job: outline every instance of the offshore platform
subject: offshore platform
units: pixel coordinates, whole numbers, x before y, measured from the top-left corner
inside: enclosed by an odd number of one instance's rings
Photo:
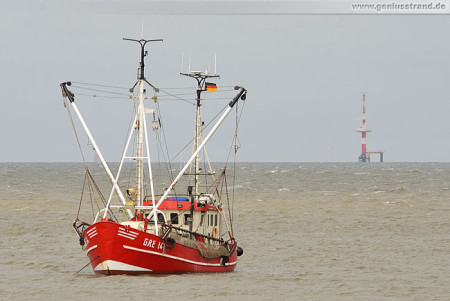
[[[370,162],[370,155],[373,154],[379,154],[380,160],[380,162],[383,162],[383,157],[384,151],[367,151],[366,140],[366,134],[372,130],[368,128],[366,121],[365,102],[365,93],[363,93],[363,110],[362,121],[362,125],[361,127],[356,129],[356,131],[361,133],[362,137],[362,144],[361,153],[358,159],[359,162]]]

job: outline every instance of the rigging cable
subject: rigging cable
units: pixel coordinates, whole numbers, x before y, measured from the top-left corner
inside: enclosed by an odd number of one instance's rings
[[[160,90],[164,89],[165,90],[191,90],[192,88],[192,86],[188,87],[169,87],[159,88]],[[218,88],[220,87],[221,89],[219,90],[223,91],[222,87],[223,88],[231,88],[230,91],[233,90],[234,92],[234,85],[232,86],[219,85]]]
[[[74,133],[78,146],[79,147],[82,158],[84,164],[86,169],[87,169],[87,166],[84,154],[82,149],[81,146],[77,132],[73,121],[72,115],[71,115],[69,107],[68,107],[66,99],[63,99],[64,103],[64,107],[65,107]]]
[[[177,98],[177,99],[190,104],[193,105],[195,105],[195,103],[191,101],[187,100],[177,96],[174,94],[168,92],[164,90],[160,89],[160,92],[163,92],[175,98]]]
[[[83,85],[92,86],[102,87],[111,88],[122,89],[129,90],[129,88],[127,87],[123,87],[115,86],[100,84],[87,83],[79,82],[72,81],[72,83]]]
[[[81,86],[72,85],[72,87],[84,90],[99,92],[107,93],[116,95],[127,96],[129,99],[131,95],[123,93],[115,92],[104,90],[102,90],[90,88],[81,87]]]
[[[82,96],[87,96],[95,98],[103,98],[114,99],[112,98],[117,99],[127,99],[128,101],[129,97],[125,98],[126,97],[113,96],[109,96],[99,95],[91,94],[77,93],[77,95]]]
[[[235,147],[234,158],[233,167],[234,165],[233,172],[233,179],[232,200],[232,211],[233,215],[231,217],[231,225],[234,218],[234,207],[235,197],[236,177],[236,164],[237,152],[239,149],[237,145]],[[243,100],[241,111],[238,118],[238,106],[236,106],[236,120],[235,141],[240,143],[238,137],[238,133],[240,121],[242,117],[243,112],[245,105],[245,100]]]
[[[126,142],[128,137],[128,133],[130,133],[130,135],[132,135],[131,130],[131,128],[135,126],[135,124],[133,124],[134,118],[132,117],[136,115],[137,108],[136,103],[136,102],[134,102],[133,110],[132,110],[128,128],[126,136],[127,135],[125,139],[124,146],[122,153],[122,159],[125,155],[126,157],[125,151],[127,144]],[[130,187],[131,179],[131,167],[129,170],[127,186]],[[134,153],[135,151],[134,144],[133,142],[133,147],[131,151],[131,153]]]
[[[167,143],[167,140],[165,132],[165,128],[163,125],[161,118],[161,112],[160,108],[159,103],[156,99],[155,101],[158,118],[159,128],[161,129],[165,148],[164,150],[159,135],[156,135],[158,139],[161,150],[163,153],[163,157],[166,162],[167,162],[168,167],[168,174],[171,181],[173,181],[174,177],[172,172],[172,168],[171,164],[169,151]]]
[[[190,139],[184,147],[174,156],[172,158],[170,161],[171,162],[173,162],[188,146],[192,143],[195,138],[195,137],[191,139]],[[205,125],[201,131],[203,132],[208,126],[210,126],[213,121],[220,115],[225,111],[228,106],[228,103],[219,113],[218,112],[209,123]]]

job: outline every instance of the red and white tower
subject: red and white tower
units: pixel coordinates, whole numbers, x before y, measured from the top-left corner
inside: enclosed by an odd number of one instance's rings
[[[361,127],[356,129],[357,132],[361,132],[362,136],[362,149],[361,154],[359,157],[359,162],[365,162],[369,161],[370,163],[370,155],[368,155],[366,145],[366,133],[371,131],[367,126],[366,122],[365,109],[365,93],[363,93],[363,108],[362,125]]]

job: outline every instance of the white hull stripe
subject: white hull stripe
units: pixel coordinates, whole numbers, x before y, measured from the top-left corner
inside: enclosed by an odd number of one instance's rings
[[[119,232],[118,235],[119,236],[125,237],[125,238],[133,240],[135,239],[135,237],[131,237],[123,234],[124,233]]]
[[[89,234],[90,236],[91,232],[95,232],[97,231],[96,228],[96,227],[93,228],[88,231],[87,232],[88,236]]]
[[[105,270],[124,271],[129,271],[146,272],[151,271],[151,270],[132,265],[131,265],[117,261],[111,260],[107,260],[103,262],[102,262],[96,266],[94,270],[97,271]]]
[[[118,231],[118,235],[124,237],[128,238],[132,240],[133,240],[139,235],[135,235],[134,233],[128,233],[120,229]]]
[[[126,233],[137,237],[139,234],[140,233],[136,232],[130,230],[126,231],[128,230],[125,228],[119,228],[119,231],[125,232]]]
[[[93,250],[97,248],[97,245],[95,245],[93,246],[88,249],[87,248],[87,253],[88,253]]]
[[[86,232],[89,237],[90,238],[91,238],[95,237],[98,233],[96,228],[95,227]]]
[[[205,266],[211,266],[218,267],[223,266],[219,263],[217,264],[213,264],[207,263],[194,261],[183,258],[178,257],[148,250],[147,250],[136,248],[129,246],[123,245],[123,248],[141,252],[148,253],[169,258],[189,263],[194,264]],[[231,262],[226,265],[228,266],[237,264],[236,260],[235,262]]]

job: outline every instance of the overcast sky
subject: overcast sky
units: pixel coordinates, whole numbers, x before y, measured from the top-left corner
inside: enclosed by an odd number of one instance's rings
[[[118,1],[107,10],[89,5],[106,2],[84,1],[77,7],[77,1],[1,1],[0,20],[1,35],[0,44],[0,105],[0,162],[33,161],[52,162],[81,160],[70,124],[63,106],[59,83],[67,80],[130,87],[135,83],[139,57],[138,45],[122,41],[123,37],[140,38],[142,20],[144,24],[144,39],[164,38],[164,42],[150,45],[147,78],[159,87],[195,86],[189,79],[180,78],[181,52],[192,53],[192,64],[202,69],[217,52],[217,71],[222,77],[217,83],[224,86],[243,85],[249,90],[239,130],[240,147],[238,161],[355,162],[361,152],[361,134],[354,131],[361,125],[362,91],[366,92],[367,123],[373,131],[367,135],[368,151],[385,150],[385,162],[450,162],[450,15],[396,15],[320,14],[218,14],[153,14],[151,5],[131,7],[138,2]],[[99,136],[99,146],[109,161],[119,161],[126,129],[116,129],[115,124],[128,124],[131,111],[126,109],[127,101],[80,99],[79,107],[87,114],[89,124]],[[176,114],[191,114],[191,108],[182,103]],[[89,102],[101,111],[95,116],[89,109]],[[174,134],[176,124],[166,125]],[[167,139],[187,140],[175,135]]]

